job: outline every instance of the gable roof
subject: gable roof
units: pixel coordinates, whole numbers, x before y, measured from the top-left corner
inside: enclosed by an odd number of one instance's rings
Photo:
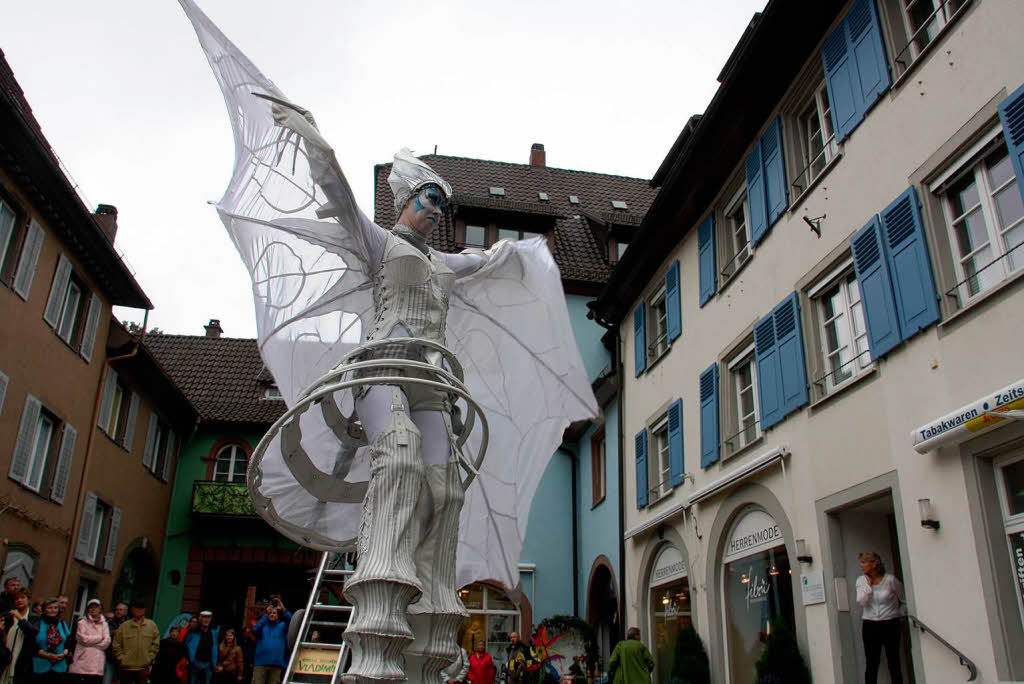
[[[233,422],[271,424],[287,410],[283,401],[263,399],[266,389],[273,381],[265,371],[255,339],[157,334],[147,336],[143,344],[167,372],[196,409],[201,421]]]
[[[599,243],[594,229],[612,225],[638,227],[656,193],[646,180],[616,175],[442,155],[429,154],[419,157],[444,178],[453,188],[453,202],[457,210],[470,207],[550,219],[554,221],[554,256],[564,281],[598,285],[606,283],[612,271],[604,245]],[[391,163],[375,165],[375,221],[383,227],[391,227],[397,219],[391,190],[387,183]],[[430,244],[442,252],[456,252],[462,247],[456,243],[453,227],[443,225],[431,234]],[[502,198],[490,195],[490,187],[502,187],[506,193]],[[628,210],[616,210],[610,203],[615,200],[627,202]],[[550,200],[539,200],[539,192],[545,192]],[[570,203],[570,194],[578,198],[579,204]]]

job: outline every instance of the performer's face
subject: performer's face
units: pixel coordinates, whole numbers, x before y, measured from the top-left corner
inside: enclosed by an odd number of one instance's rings
[[[441,191],[435,186],[427,186],[411,198],[402,214],[401,221],[424,235],[429,235],[440,222],[446,207],[446,201]]]

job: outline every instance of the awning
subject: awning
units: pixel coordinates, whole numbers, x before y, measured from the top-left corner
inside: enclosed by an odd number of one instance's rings
[[[916,451],[922,454],[941,447],[960,443],[1005,423],[1007,419],[1021,420],[1020,410],[1024,409],[1024,378],[1004,388],[988,394],[948,414],[933,420],[913,430],[911,434],[913,447]]]

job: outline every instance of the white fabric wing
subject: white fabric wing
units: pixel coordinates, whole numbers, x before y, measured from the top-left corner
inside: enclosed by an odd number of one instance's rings
[[[179,0],[197,33],[225,97],[237,147],[232,181],[216,207],[252,278],[260,351],[288,406],[293,406],[299,394],[362,342],[373,312],[368,250],[363,237],[368,220],[359,210],[331,150],[312,126],[278,126],[284,95],[244,56],[190,0]],[[467,388],[490,422],[490,442],[482,470],[468,490],[460,527],[457,578],[460,586],[482,579],[493,579],[510,588],[518,587],[518,561],[535,491],[567,424],[596,416],[597,408],[570,326],[558,270],[543,240],[537,239],[515,243],[503,242],[488,250],[486,265],[458,281],[452,294],[447,325],[447,345],[465,367]],[[352,551],[358,527],[360,502],[320,502],[295,481],[280,452],[278,436],[260,466],[259,495],[273,502],[268,521],[284,534],[305,545],[325,550]],[[355,484],[370,476],[365,447],[350,456],[315,407],[301,416],[302,445],[317,468]],[[353,400],[347,391],[334,398],[344,414],[352,413]],[[477,430],[463,448],[475,455],[481,436]]]

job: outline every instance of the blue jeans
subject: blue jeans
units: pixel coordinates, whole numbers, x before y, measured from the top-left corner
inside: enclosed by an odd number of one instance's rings
[[[189,663],[189,684],[212,684],[213,670],[213,666],[208,663]]]

